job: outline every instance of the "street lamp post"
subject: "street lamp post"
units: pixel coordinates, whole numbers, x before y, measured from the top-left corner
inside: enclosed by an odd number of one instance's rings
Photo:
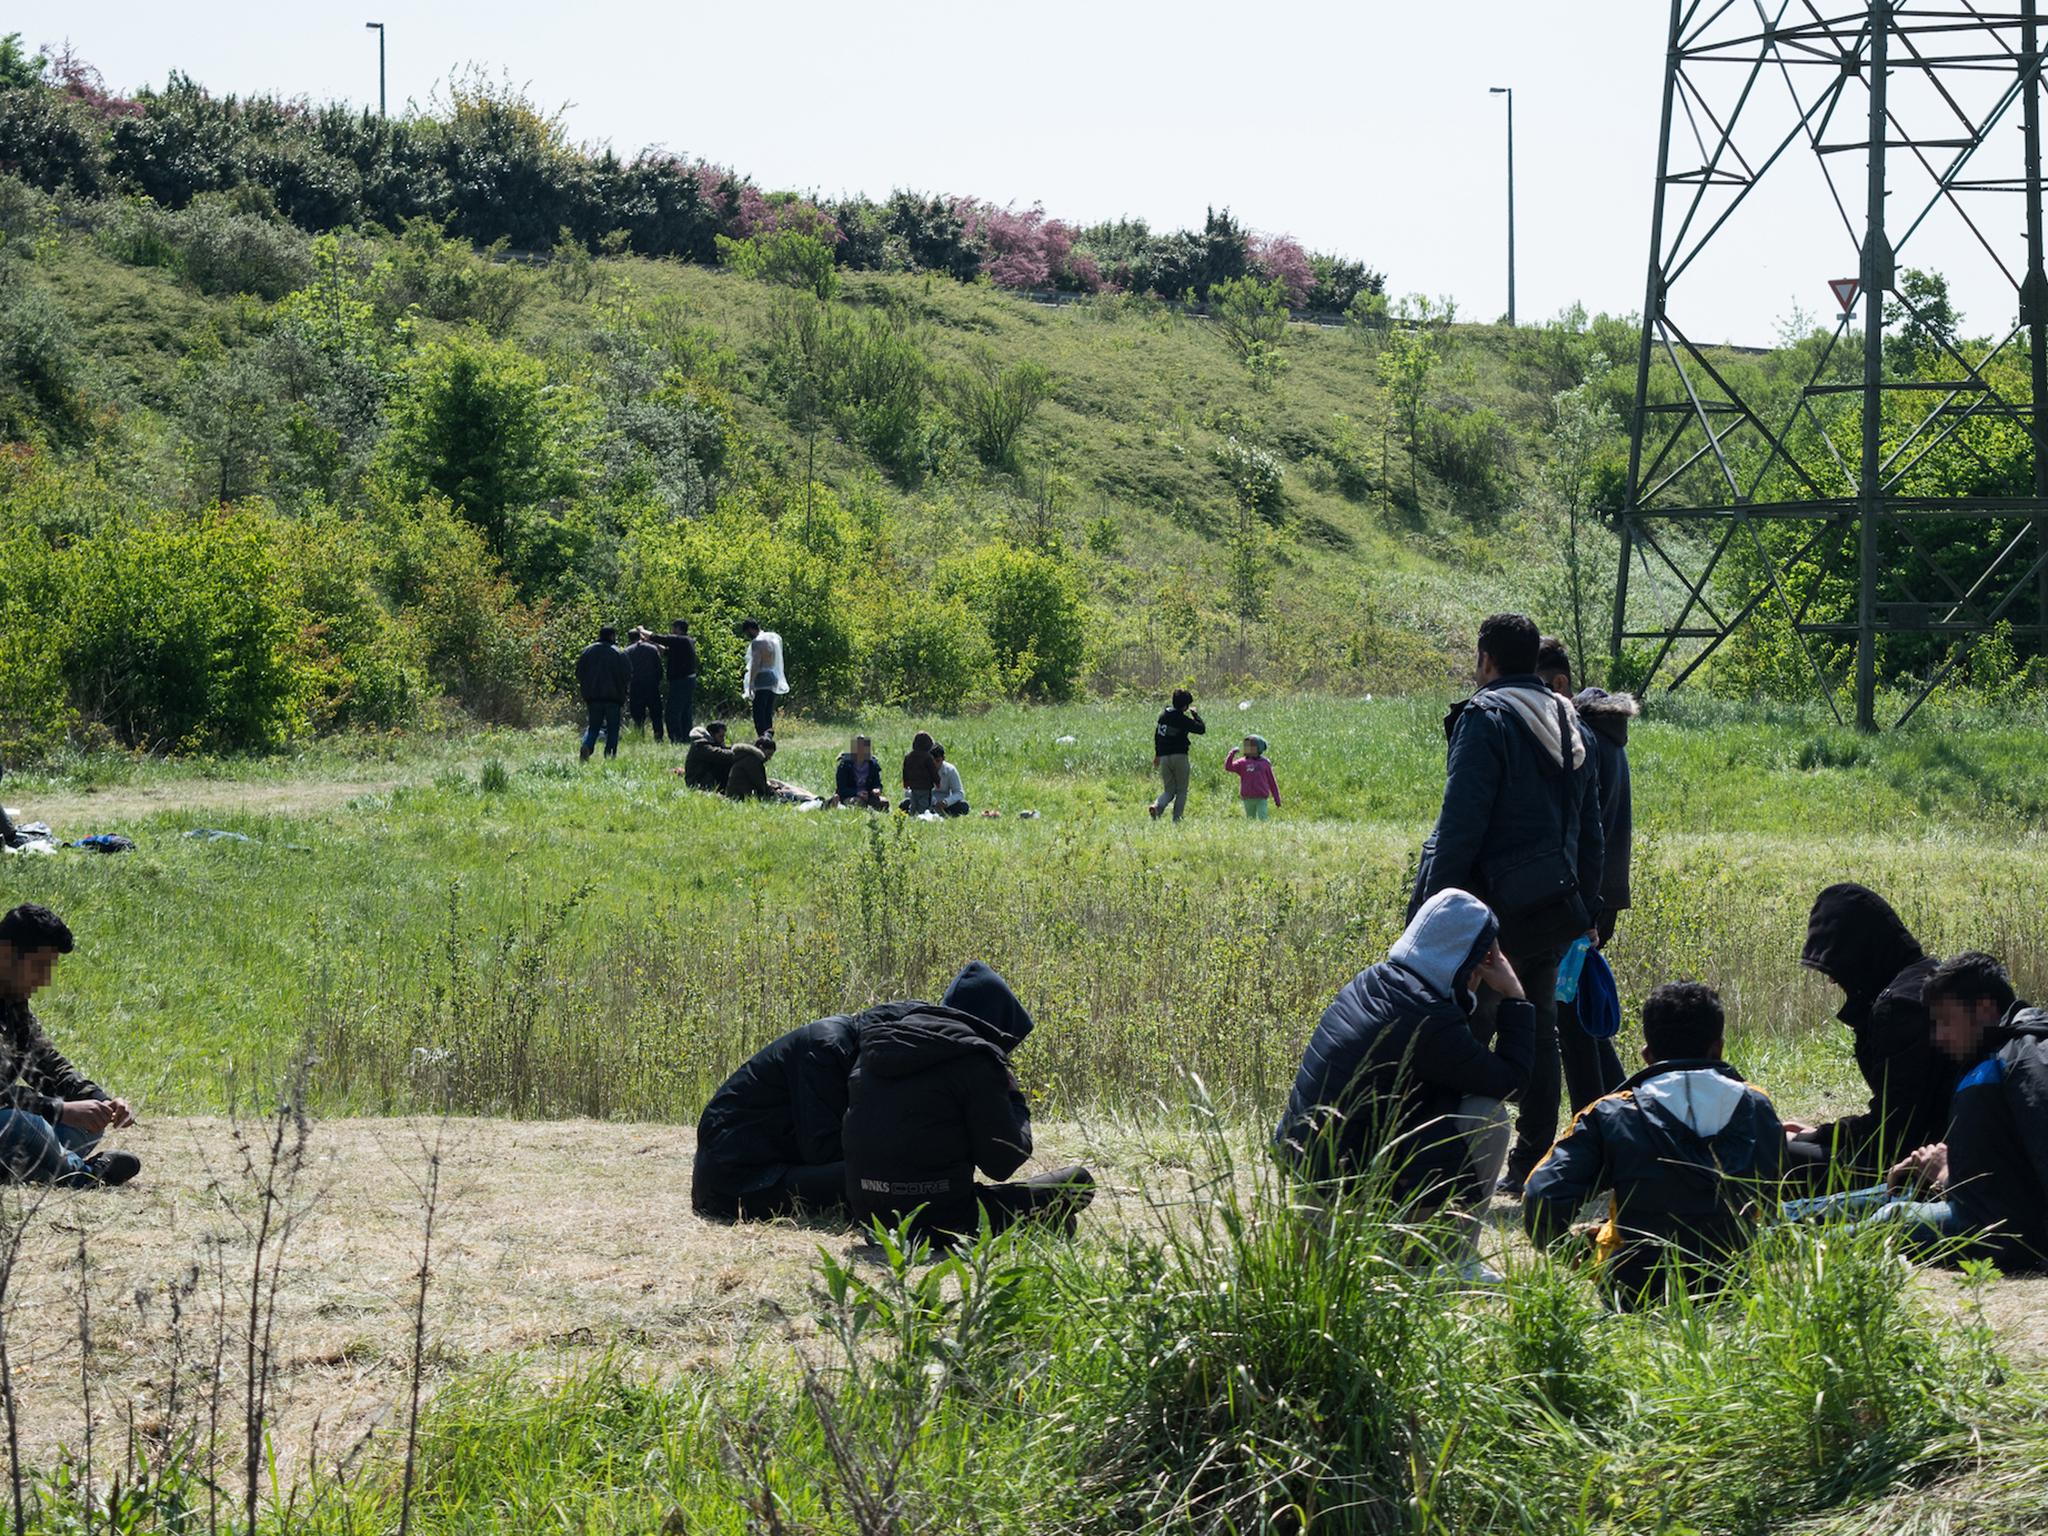
[[[1508,290],[1507,321],[1512,328],[1516,323],[1515,261],[1514,131],[1513,88],[1490,88],[1489,94],[1505,96],[1507,109],[1507,174],[1508,208],[1507,240],[1508,244]]]
[[[386,117],[385,26],[383,22],[365,22],[366,29],[375,30],[379,33],[379,119]]]

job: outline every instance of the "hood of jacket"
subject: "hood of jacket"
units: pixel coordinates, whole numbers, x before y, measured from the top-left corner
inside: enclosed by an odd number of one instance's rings
[[[1629,1081],[1638,1105],[1706,1141],[1725,1130],[1750,1090],[1731,1067],[1718,1060],[1654,1063]]]
[[[1886,900],[1865,886],[1842,882],[1822,890],[1812,908],[1801,964],[1834,980],[1845,991],[1845,1002],[1837,1017],[1854,1027],[1866,1020],[1879,996],[1903,970],[1925,958],[1924,950]]]
[[[942,1067],[971,1056],[983,1055],[1007,1068],[1008,1051],[992,1024],[947,1006],[924,1003],[907,1005],[865,1018],[860,1033],[859,1070],[876,1078],[900,1079]]]
[[[1563,769],[1575,770],[1584,765],[1587,750],[1582,734],[1571,726],[1577,714],[1574,705],[1532,675],[1500,678],[1484,686],[1474,697],[1474,703],[1482,699],[1512,714],[1535,740],[1543,757]]]
[[[1626,746],[1630,721],[1640,715],[1640,704],[1634,696],[1626,693],[1609,693],[1596,687],[1587,687],[1574,696],[1573,703],[1582,721],[1598,735],[1618,746]]]
[[[1388,960],[1416,977],[1433,997],[1456,1002],[1467,1015],[1476,1008],[1476,998],[1464,986],[1465,979],[1484,958],[1498,937],[1499,923],[1491,909],[1480,899],[1460,889],[1445,889],[1426,901],[1390,950]]]
[[[1034,1027],[1032,1017],[1000,974],[983,962],[974,961],[963,967],[949,987],[942,1001],[944,1007],[982,1022],[1006,1055],[1019,1047]]]

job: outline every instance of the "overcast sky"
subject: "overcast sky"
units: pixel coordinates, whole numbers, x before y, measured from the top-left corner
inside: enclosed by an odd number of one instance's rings
[[[376,101],[376,39],[362,21],[387,22],[391,108],[429,103],[452,69],[473,63],[527,85],[544,106],[563,106],[572,136],[630,153],[653,144],[732,166],[765,187],[883,195],[897,185],[1044,207],[1072,223],[1130,214],[1163,228],[1199,225],[1207,204],[1228,205],[1247,225],[1362,259],[1387,272],[1392,291],[1454,295],[1466,316],[1491,318],[1506,309],[1505,106],[1487,87],[1515,87],[1520,318],[1541,319],[1572,303],[1633,314],[1642,304],[1667,9],[1653,0],[1470,0],[1453,5],[1394,0],[1308,0],[1275,9],[1209,3],[1114,3],[1057,12],[952,0],[874,0],[863,6],[798,0],[710,5],[593,0],[574,5],[457,0],[367,8],[231,3],[168,6],[124,0],[15,0],[3,23],[34,45],[68,42],[118,90],[159,83],[179,68],[214,90]],[[1792,306],[1828,310],[1827,280],[1855,270],[1839,221],[1795,238],[1770,222],[1811,209],[1811,189],[1777,201],[1742,255],[1693,291],[1695,339],[1765,342]],[[1962,279],[1962,307],[2010,308],[2010,298]]]

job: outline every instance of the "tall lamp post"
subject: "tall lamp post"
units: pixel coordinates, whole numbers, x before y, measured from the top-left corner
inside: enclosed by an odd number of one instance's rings
[[[1496,87],[1489,90],[1489,94],[1506,97],[1507,114],[1508,264],[1508,290],[1507,321],[1511,328],[1516,324],[1515,259],[1514,139],[1513,88]]]
[[[379,33],[379,119],[386,117],[385,27],[383,22],[365,22],[366,29],[375,30]]]

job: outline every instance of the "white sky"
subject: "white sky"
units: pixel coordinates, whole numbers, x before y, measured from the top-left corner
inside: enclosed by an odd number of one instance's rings
[[[1388,273],[1391,290],[1455,295],[1468,318],[1491,318],[1506,308],[1504,108],[1488,86],[1515,86],[1520,319],[1543,319],[1570,303],[1633,314],[1642,304],[1667,7],[1656,0],[1308,0],[1276,9],[1194,0],[1048,12],[962,0],[889,0],[863,6],[795,0],[650,5],[643,0],[333,5],[15,0],[0,25],[35,45],[69,42],[120,90],[185,71],[216,92],[266,92],[375,102],[376,42],[363,20],[388,23],[390,103],[427,102],[452,68],[472,62],[526,84],[545,106],[567,104],[571,135],[631,152],[652,144],[731,165],[766,187],[883,194],[898,185],[1032,204],[1075,223],[1131,214],[1162,228],[1199,224],[1206,204],[1228,205],[1248,225],[1365,260]],[[1687,312],[1695,339],[1765,343],[1794,304],[1829,311],[1827,279],[1855,272],[1838,220],[1789,230],[1816,202],[1791,192],[1772,204],[1741,257],[1695,279]],[[2011,297],[1958,275],[1958,297],[1974,328],[1992,329]],[[1923,236],[1919,264],[1940,264],[1946,248]]]

